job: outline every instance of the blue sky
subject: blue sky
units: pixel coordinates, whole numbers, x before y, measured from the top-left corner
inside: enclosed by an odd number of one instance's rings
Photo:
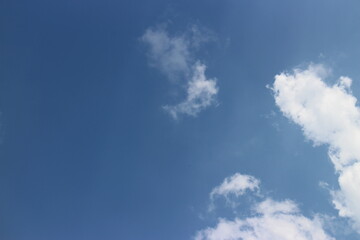
[[[360,94],[360,63],[359,1],[311,0],[296,1],[280,0],[120,1],[85,1],[81,0],[47,1],[1,0],[0,8],[0,239],[12,240],[149,239],[218,239],[285,239],[358,239],[360,232],[360,178],[360,111],[356,101]]]

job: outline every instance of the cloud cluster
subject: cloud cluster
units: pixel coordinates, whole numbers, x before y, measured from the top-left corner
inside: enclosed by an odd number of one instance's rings
[[[352,94],[350,88],[353,81],[347,77],[340,77],[335,85],[327,85],[324,81],[329,74],[331,72],[322,65],[310,65],[305,69],[296,69],[289,73],[282,73],[275,76],[275,81],[273,85],[274,96],[277,105],[285,116],[290,119],[301,127],[305,136],[316,144],[314,145],[326,144],[329,148],[328,154],[339,176],[339,183],[340,189],[336,191],[332,191],[334,205],[339,211],[339,216],[351,218],[355,228],[360,234],[360,133],[360,110],[357,104],[357,100]]]
[[[301,214],[296,203],[290,200],[277,201],[270,198],[266,198],[252,205],[252,215],[246,218],[237,218],[231,220],[220,218],[216,226],[207,228],[198,232],[193,239],[197,240],[286,240],[334,240],[324,230],[320,217],[307,218]],[[254,177],[237,173],[237,174],[225,179],[223,183],[214,189],[211,194],[215,193],[218,195],[226,197],[230,192],[238,196],[258,190],[260,181]]]
[[[160,27],[147,29],[141,39],[144,43],[148,45],[149,50],[148,55],[151,65],[159,70],[172,82],[178,82],[185,79],[186,85],[186,96],[185,100],[176,105],[167,105],[163,108],[170,113],[173,118],[178,118],[179,114],[183,114],[195,116],[204,109],[216,103],[216,96],[218,92],[217,81],[215,78],[207,78],[205,74],[206,65],[195,59],[192,53],[203,43],[210,40],[212,36],[199,29],[199,27],[193,26],[190,30],[180,35],[171,36],[164,28]]]

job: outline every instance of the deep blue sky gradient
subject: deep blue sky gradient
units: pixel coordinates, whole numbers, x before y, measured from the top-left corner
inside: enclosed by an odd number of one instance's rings
[[[274,75],[298,65],[310,62],[322,62],[334,68],[334,76],[348,75],[354,79],[353,94],[360,97],[360,30],[360,2],[353,0],[305,0],[301,1],[267,0],[134,1],[124,0],[86,1],[80,0],[46,1],[0,0],[0,99],[1,125],[0,166],[0,240],[22,240],[163,239],[188,239],[198,230],[215,222],[216,216],[206,213],[209,191],[226,177],[236,172],[251,174],[261,179],[263,186],[279,199],[288,198],[298,201],[305,214],[320,212],[335,214],[326,191],[319,188],[318,181],[325,181],[336,186],[336,176],[327,156],[325,147],[313,148],[311,142],[305,142],[300,129],[283,118],[276,109],[271,92],[265,86],[272,83]],[[207,76],[218,78],[219,92],[219,105],[205,110],[195,118],[187,116],[175,122],[160,106],[177,101],[171,93],[175,87],[147,62],[146,49],[139,39],[147,28],[168,22],[168,30],[174,33],[181,32],[194,23],[212,30],[217,36],[216,42],[209,43],[198,55],[208,66]],[[198,215],[207,215],[204,220]]]

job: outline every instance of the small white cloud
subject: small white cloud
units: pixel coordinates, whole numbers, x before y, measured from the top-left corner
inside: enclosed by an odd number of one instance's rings
[[[284,115],[302,127],[303,132],[306,137],[314,142],[315,145],[325,144],[329,146],[329,156],[339,175],[339,183],[340,189],[337,191],[332,191],[334,205],[339,211],[339,215],[343,217],[348,217],[353,220],[355,229],[360,233],[360,136],[360,110],[357,104],[357,100],[351,93],[350,88],[353,81],[347,77],[340,77],[337,84],[330,86],[323,81],[330,71],[321,65],[309,65],[307,69],[296,69],[291,73],[282,73],[275,76],[275,81],[273,85],[273,89],[276,103]]]
[[[252,191],[258,190],[259,188],[260,182],[261,181],[252,176],[238,173],[224,179],[224,181],[218,186],[213,189],[210,194],[210,198],[212,199],[217,195],[227,197],[231,194],[235,195],[237,197],[243,195],[247,190]]]
[[[297,204],[291,200],[277,201],[270,198],[266,198],[252,206],[252,215],[242,218],[237,217],[231,220],[220,218],[216,226],[208,228],[198,231],[194,238],[196,240],[334,240],[324,231],[322,221],[324,220],[318,215],[312,218],[308,218],[301,214]],[[217,194],[225,197],[230,193],[239,196],[258,190],[260,181],[252,176],[239,174],[238,173],[225,179],[223,183],[218,187],[214,188],[210,195]]]
[[[212,40],[213,36],[207,31],[201,29],[195,25],[187,31],[180,35],[171,36],[164,27],[152,28],[147,29],[141,39],[149,48],[148,54],[150,65],[160,70],[170,81],[174,82],[185,81],[186,87],[186,99],[181,103],[174,105],[167,105],[163,108],[170,113],[173,118],[178,118],[179,114],[184,114],[196,117],[199,112],[216,103],[216,96],[218,92],[217,82],[215,78],[210,79],[205,76],[206,65],[202,63],[193,56],[193,52],[203,43]]]

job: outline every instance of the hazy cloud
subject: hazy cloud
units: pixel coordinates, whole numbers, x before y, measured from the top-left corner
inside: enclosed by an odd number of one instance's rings
[[[148,55],[150,63],[154,67],[155,67],[161,71],[171,80],[176,80],[184,75],[186,76],[190,70],[190,61],[191,61],[189,45],[190,43],[189,39],[184,35],[171,37],[168,33],[164,28],[148,28],[145,32],[141,39],[145,43],[148,45],[149,49]]]
[[[194,25],[187,31],[181,34],[176,35],[172,35],[163,27],[151,28],[147,29],[141,39],[148,47],[148,56],[150,65],[158,69],[171,81],[178,84],[185,84],[186,92],[186,96],[185,100],[175,105],[167,105],[163,108],[170,113],[172,117],[176,119],[181,114],[195,116],[204,109],[216,103],[216,96],[218,92],[217,82],[215,78],[207,78],[205,74],[206,66],[192,54],[197,50],[202,43],[209,41],[213,38],[212,34],[208,31],[199,28],[198,26]]]

